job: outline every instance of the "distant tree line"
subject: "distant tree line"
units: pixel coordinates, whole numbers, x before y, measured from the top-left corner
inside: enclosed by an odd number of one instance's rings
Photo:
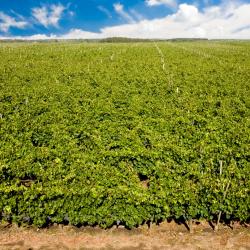
[[[0,40],[1,43],[20,42],[35,42],[33,43],[40,42],[46,43],[61,42],[85,42],[94,43],[92,42],[99,43],[126,43],[145,42],[149,42],[158,41],[156,42],[165,41],[171,41],[175,42],[182,41],[180,42],[187,41],[206,41],[209,39],[205,38],[184,38],[164,39],[144,39],[136,38],[118,37],[108,37],[110,38],[98,39],[51,39],[37,40],[33,40],[13,39],[8,39]]]

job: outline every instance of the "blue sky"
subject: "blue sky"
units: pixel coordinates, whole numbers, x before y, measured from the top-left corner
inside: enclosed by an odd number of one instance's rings
[[[69,1],[65,0],[49,0],[45,1],[25,0],[0,0],[0,38],[31,38],[99,38],[111,36],[120,36],[150,38],[198,37],[219,38],[250,38],[250,0],[231,0],[227,1],[223,0],[210,0],[194,1],[168,0],[85,0],[80,1],[74,0]]]

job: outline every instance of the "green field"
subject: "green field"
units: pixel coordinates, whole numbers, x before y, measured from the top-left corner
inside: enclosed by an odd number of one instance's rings
[[[250,220],[250,177],[250,42],[214,41],[194,42],[120,43],[0,43],[0,220],[23,224],[33,224],[40,227],[53,223],[69,223],[73,225],[98,225],[105,228],[117,224],[122,224],[129,228],[151,222],[156,223],[170,218],[188,221],[195,219],[204,219],[217,222],[219,216],[223,222],[237,221],[246,222]]]

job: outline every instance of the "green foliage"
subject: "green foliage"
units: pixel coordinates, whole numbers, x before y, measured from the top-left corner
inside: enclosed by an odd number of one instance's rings
[[[250,142],[250,45],[246,42],[195,42],[175,43],[157,42],[165,58],[165,71],[162,70],[161,59],[153,43],[108,44],[60,43],[42,44],[8,43],[0,45],[0,219],[20,223],[30,223],[40,227],[52,223],[69,223],[75,225],[99,225],[105,228],[121,223],[131,228],[147,222],[156,222],[170,218],[190,220],[195,219],[216,220],[221,211],[223,220],[248,221],[250,207],[249,192],[250,152],[249,148]]]

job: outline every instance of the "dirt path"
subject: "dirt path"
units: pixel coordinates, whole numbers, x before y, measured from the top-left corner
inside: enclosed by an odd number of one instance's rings
[[[236,226],[233,230],[227,227],[222,226],[218,233],[214,233],[209,225],[205,223],[195,226],[193,234],[190,234],[184,226],[173,223],[163,223],[159,226],[152,226],[149,230],[146,226],[138,229],[128,230],[121,228],[114,228],[107,230],[103,230],[96,228],[77,228],[68,226],[62,227],[58,226],[54,226],[48,229],[39,230],[32,228],[18,228],[14,226],[8,227],[0,226],[0,250],[50,250],[54,249],[63,250],[75,249],[88,250],[94,249],[109,250],[146,250],[150,249],[157,250],[167,249],[176,250],[197,250],[210,249],[215,250],[219,249],[242,250],[250,250],[250,229],[244,227]]]

